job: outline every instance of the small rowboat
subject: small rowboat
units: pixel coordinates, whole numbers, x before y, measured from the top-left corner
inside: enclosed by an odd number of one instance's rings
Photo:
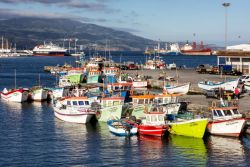
[[[121,120],[111,120],[107,121],[107,124],[110,132],[116,135],[121,136],[129,136],[137,134],[137,124],[134,124],[130,122]]]

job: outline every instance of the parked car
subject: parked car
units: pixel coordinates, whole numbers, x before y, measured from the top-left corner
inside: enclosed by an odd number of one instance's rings
[[[215,88],[217,89],[207,90],[205,91],[204,94],[206,97],[207,98],[215,98],[219,99],[221,97],[225,99],[228,95],[232,97],[233,99],[234,93],[233,91],[226,90],[228,91],[224,90],[222,92],[219,88]]]
[[[128,70],[129,69],[128,66],[124,65],[120,65],[120,69],[123,70]]]
[[[196,72],[201,73],[210,73],[212,69],[212,66],[208,64],[202,64],[198,66],[197,65]]]
[[[129,70],[138,70],[138,66],[134,64],[128,64],[127,66]]]

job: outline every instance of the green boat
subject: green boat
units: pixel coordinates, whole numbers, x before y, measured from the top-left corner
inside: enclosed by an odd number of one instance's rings
[[[102,122],[106,122],[111,119],[121,119],[122,115],[122,107],[124,102],[124,98],[120,97],[108,97],[106,98],[102,98],[101,101],[101,109],[98,110],[96,114],[96,117],[98,121]]]

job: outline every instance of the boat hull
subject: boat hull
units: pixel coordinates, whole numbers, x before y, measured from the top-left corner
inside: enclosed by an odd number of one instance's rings
[[[170,128],[169,132],[172,134],[185,136],[199,138],[203,138],[206,128],[208,121],[207,119],[193,119],[195,120],[190,120],[179,122],[169,123]]]
[[[176,86],[166,86],[165,88],[167,93],[170,94],[187,94],[189,90],[190,86],[190,83],[187,83],[187,84]]]
[[[36,89],[38,90],[33,90],[31,94],[31,99],[35,101],[42,101],[47,100],[47,96],[48,94],[47,90],[41,89]]]
[[[54,108],[54,114],[57,118],[66,122],[77,123],[81,124],[85,124],[89,122],[90,120],[94,115],[95,114],[83,113],[74,113],[76,114],[69,113],[63,112],[65,111],[60,111],[60,109]]]
[[[107,122],[108,126],[110,132],[116,135],[121,136],[129,136],[137,134],[138,128],[133,126],[130,130],[126,129],[126,127],[124,126],[116,127],[112,125],[112,120]]]
[[[43,53],[35,52],[34,51],[33,56],[57,56],[62,57],[60,56],[65,56],[65,52],[53,52]]]
[[[151,125],[139,125],[138,129],[138,133],[142,135],[147,135],[156,136],[160,137],[165,135],[165,133],[167,130],[167,126],[165,125],[155,125],[157,126]]]
[[[234,87],[235,89],[238,85],[238,81],[240,80],[237,80],[239,79],[235,80],[224,82],[217,83],[209,82],[210,81],[206,82],[200,82],[198,83],[198,87],[204,90],[210,90],[218,88],[223,88],[225,90],[229,90],[234,91]]]
[[[14,102],[21,102],[19,103],[27,101],[28,97],[28,91],[18,90],[16,90],[11,92],[5,93],[1,92],[1,98],[4,100]]]
[[[147,81],[133,81],[133,87],[136,88],[143,88],[147,87]]]
[[[245,123],[245,119],[243,118],[238,118],[234,119],[226,120],[210,121],[207,126],[208,132],[212,134],[213,135],[226,136],[235,137],[239,137],[244,127]]]
[[[106,107],[102,109],[99,111],[97,111],[96,116],[97,120],[101,122],[106,122],[111,119],[120,119],[122,115],[122,105],[118,105],[116,106]]]

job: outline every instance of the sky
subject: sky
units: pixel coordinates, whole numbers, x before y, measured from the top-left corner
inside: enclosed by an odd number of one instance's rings
[[[82,22],[95,24],[120,30],[127,31],[133,34],[150,39],[160,41],[168,41],[172,42],[187,41],[194,41],[198,42],[202,41],[206,44],[215,44],[223,47],[225,43],[225,27],[227,27],[227,41],[228,45],[244,43],[250,42],[250,0],[229,0],[225,1],[219,0],[0,0],[0,19],[16,18],[21,17],[61,18],[67,18],[77,20]],[[225,2],[230,3],[230,6],[226,8],[222,5]]]

